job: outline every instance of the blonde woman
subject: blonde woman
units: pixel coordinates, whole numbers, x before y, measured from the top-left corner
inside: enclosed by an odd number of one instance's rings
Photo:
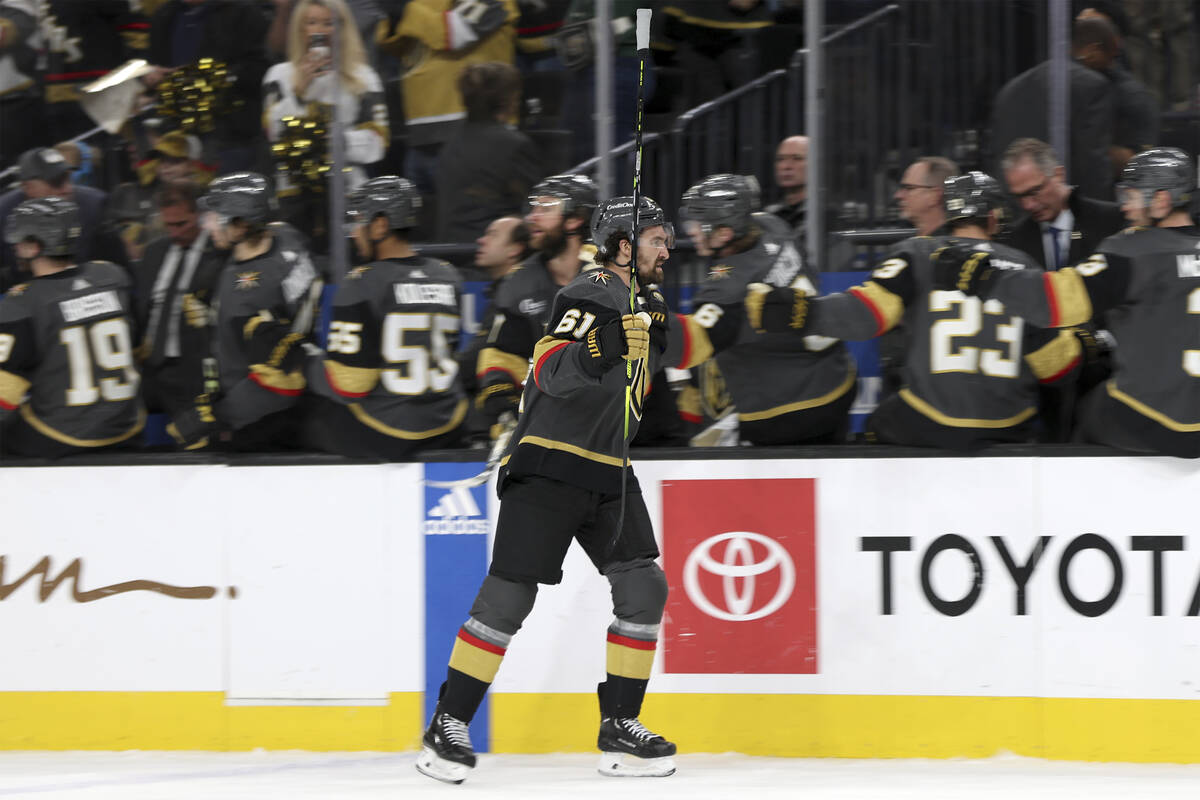
[[[278,141],[284,134],[284,117],[306,117],[324,106],[344,125],[345,158],[349,170],[346,189],[351,190],[365,181],[367,176],[361,165],[377,162],[385,156],[389,140],[388,117],[379,75],[366,63],[363,45],[352,16],[343,0],[301,0],[295,4],[289,26],[287,61],[272,66],[264,78],[264,126],[270,142]],[[324,196],[305,191],[303,196],[295,176],[278,173],[277,190],[285,219],[314,234],[316,247],[324,251]],[[338,38],[336,69],[332,61],[332,42],[336,26]]]

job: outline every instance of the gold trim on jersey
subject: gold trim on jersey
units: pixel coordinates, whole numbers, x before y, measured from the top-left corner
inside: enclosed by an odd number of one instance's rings
[[[1114,380],[1109,380],[1106,385],[1106,389],[1110,397],[1123,403],[1135,411],[1155,421],[1164,427],[1177,432],[1191,433],[1200,431],[1200,423],[1182,423],[1145,404],[1120,390],[1116,386]]]
[[[466,414],[469,403],[467,399],[463,398],[458,403],[449,421],[442,426],[424,431],[408,431],[392,427],[368,414],[359,403],[352,403],[347,406],[358,421],[378,432],[391,437],[406,440],[419,440],[431,438],[449,432],[461,424]]]
[[[550,350],[561,344],[570,344],[571,340],[567,339],[563,339],[548,335],[539,340],[535,346],[532,361],[533,365],[537,365],[546,354]]]
[[[324,362],[335,391],[344,394],[362,395],[371,391],[378,384],[380,370],[376,368],[366,368],[349,366],[334,360],[328,359]]]
[[[944,414],[925,401],[913,394],[909,388],[900,389],[899,394],[913,409],[937,423],[948,427],[963,428],[997,429],[1013,427],[1035,416],[1036,408],[1031,406],[1018,414],[1006,419],[998,420],[993,420],[952,417]]]
[[[788,413],[826,405],[842,396],[854,386],[857,378],[856,370],[852,365],[844,381],[828,393],[812,399],[790,403],[765,410],[738,415],[739,420],[749,422],[773,418]]]
[[[902,317],[904,313],[904,304],[901,298],[875,281],[869,280],[858,286],[852,287],[851,292],[856,295],[860,295],[867,300],[875,311],[883,317],[878,333],[883,333],[893,328]]]
[[[561,451],[609,466],[621,467],[625,464],[622,459],[588,450],[572,444],[557,441],[539,436],[528,435],[519,440],[518,445],[528,444],[545,448],[545,449]]]
[[[300,392],[306,387],[306,380],[302,370],[296,370],[285,373],[281,369],[263,364],[252,364],[250,369],[255,381],[266,388],[286,392]]]
[[[1083,324],[1091,319],[1093,310],[1089,295],[1081,275],[1073,267],[1045,273],[1044,278],[1048,283],[1053,296],[1054,312],[1051,322],[1051,327],[1063,327]]]
[[[0,400],[14,408],[20,404],[30,386],[29,381],[10,372],[0,370]]]
[[[143,429],[146,419],[146,411],[139,406],[137,419],[133,427],[127,431],[116,436],[104,439],[80,439],[58,431],[36,417],[28,404],[23,404],[20,409],[21,418],[31,427],[43,435],[61,443],[77,447],[90,448],[102,447],[119,443],[125,441],[138,433]]]
[[[523,384],[529,369],[529,360],[520,356],[500,350],[494,347],[484,347],[480,352],[477,361],[476,374],[482,376],[487,370],[498,369],[508,373],[516,384]]]
[[[1025,359],[1035,377],[1039,380],[1057,376],[1079,358],[1082,350],[1080,342],[1072,331],[1062,330],[1051,340],[1041,348],[1025,355]]]
[[[761,20],[744,22],[716,20],[692,16],[676,6],[667,6],[663,8],[663,13],[673,16],[685,23],[711,29],[736,30],[753,30],[772,26],[774,22],[767,20]]]
[[[678,317],[684,326],[688,344],[688,350],[683,361],[675,367],[681,369],[687,369],[705,362],[713,356],[714,349],[706,328],[695,321],[691,315]],[[759,298],[760,304],[763,299]]]

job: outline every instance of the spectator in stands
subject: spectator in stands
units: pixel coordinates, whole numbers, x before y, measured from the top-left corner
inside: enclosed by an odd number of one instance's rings
[[[322,285],[300,235],[289,226],[274,222],[277,213],[273,193],[265,177],[254,173],[232,173],[213,181],[199,205],[206,212],[203,224],[217,246],[233,251],[218,279],[214,299],[217,317],[213,351],[219,370],[219,399],[208,392],[198,397],[192,408],[174,415],[168,431],[185,449],[197,449],[214,444],[214,436],[236,450],[293,449],[298,445],[299,417],[292,410],[305,387],[302,346],[310,334]],[[196,297],[189,304],[189,313],[212,314]]]
[[[1074,187],[1066,183],[1065,171],[1053,149],[1045,142],[1030,137],[1013,141],[1003,155],[1001,165],[1007,189],[1026,216],[1003,235],[1001,240],[1024,252],[1045,269],[1054,270],[1078,263],[1094,252],[1101,241],[1125,227],[1124,217],[1117,205],[1084,196]]]
[[[697,105],[753,80],[761,71],[761,57],[754,35],[774,25],[773,3],[762,0],[713,0],[712,2],[663,4],[664,36],[676,46],[676,62],[694,76],[694,96],[689,106]]]
[[[44,124],[45,109],[37,71],[38,49],[38,3],[34,0],[0,0],[0,170],[12,163],[20,153],[45,141]]]
[[[376,68],[374,33],[377,25],[385,16],[381,6],[381,0],[346,0],[346,4],[353,17],[355,27],[363,44],[367,62],[372,68]],[[286,58],[288,53],[288,36],[290,19],[299,0],[269,0],[274,9],[267,37],[267,49],[272,58],[282,57]]]
[[[530,138],[514,128],[521,96],[521,76],[512,65],[495,62],[468,65],[459,76],[458,86],[468,118],[441,150],[437,172],[438,200],[437,239],[444,242],[473,241],[482,234],[491,219],[519,213],[527,200],[530,188],[542,175],[538,153]]]
[[[1152,146],[1159,139],[1159,110],[1153,94],[1122,65],[1118,57],[1121,49],[1121,33],[1114,18],[1089,7],[1080,13],[1076,19],[1100,19],[1110,24],[1112,32],[1110,39],[1090,43],[1075,56],[1084,65],[1105,75],[1112,83],[1115,94],[1113,143],[1109,156],[1116,169],[1120,170],[1134,154]]]
[[[411,0],[402,3],[389,0],[384,4],[388,17],[377,29],[377,40],[382,51],[399,59],[407,69],[402,82],[406,128],[406,151],[404,172],[426,197],[435,194],[437,155],[457,125],[466,115],[460,93],[455,90],[462,71],[470,64],[488,62],[514,63],[515,22],[518,16],[516,0]]]
[[[1114,34],[1111,24],[1099,19],[1085,19],[1074,22],[1072,37],[1072,59],[1068,66],[1070,158],[1068,178],[1075,183],[1082,194],[1105,200],[1112,200],[1115,171],[1110,157],[1116,112],[1116,94],[1110,79],[1077,60],[1088,48],[1111,41]],[[1003,86],[994,101],[992,129],[992,153],[996,163],[1012,141],[1025,136],[1049,140],[1048,96],[1050,83],[1051,61],[1046,61],[1017,76]]]
[[[390,141],[389,120],[380,77],[366,62],[362,43],[344,0],[299,0],[292,15],[288,44],[288,61],[273,65],[263,79],[264,126],[271,143],[289,136],[285,118],[317,118],[335,110],[337,119],[344,125],[344,153],[349,171],[345,177],[348,191],[368,180],[363,166],[383,159]],[[280,202],[282,219],[312,235],[314,252],[325,253],[328,249],[328,209],[325,176],[317,176],[317,186],[306,175],[280,172],[276,186]],[[333,35],[335,14],[338,19],[338,66],[333,67],[329,39]]]
[[[258,4],[238,0],[167,0],[151,17],[149,60],[158,68],[143,81],[154,86],[173,68],[191,65],[205,57],[224,63],[235,80],[226,95],[216,99],[215,130],[211,132],[189,131],[201,135],[205,161],[216,165],[220,174],[252,167],[257,157],[261,126],[261,98],[259,88],[268,63],[265,47],[267,20]]]
[[[150,242],[134,272],[134,308],[141,340],[138,350],[143,372],[143,397],[148,410],[175,415],[188,412],[197,396],[205,392],[205,372],[212,372],[211,349],[214,321],[209,311],[214,301],[217,281],[230,253],[217,248],[208,232],[201,228],[197,201],[202,190],[196,183],[185,180],[165,182],[157,191],[154,202],[166,233]]]
[[[557,53],[556,38],[565,22],[571,0],[540,0],[540,2],[519,2],[520,16],[516,24],[517,65],[524,75],[533,72],[563,70],[563,64]]]
[[[1200,86],[1200,16],[1194,0],[1122,0],[1131,22],[1131,29],[1126,39],[1131,69],[1142,79],[1155,95],[1163,108],[1173,110],[1188,110],[1196,107]]]
[[[943,201],[944,182],[948,178],[959,173],[959,166],[949,159],[938,156],[922,156],[908,166],[902,176],[894,197],[898,204],[901,217],[916,228],[918,235],[931,236],[941,229],[945,222],[945,211]]]
[[[74,252],[79,261],[105,260],[124,265],[126,261],[125,249],[120,240],[105,224],[106,193],[90,187],[73,185],[67,163],[61,154],[53,148],[31,149],[22,154],[18,162],[19,187],[0,196],[0,233],[2,233],[8,216],[17,205],[26,199],[39,199],[52,196],[72,201],[78,208],[78,216],[82,229]],[[28,274],[22,274],[12,247],[5,243],[0,251],[0,292],[12,284],[28,279]]]
[[[11,288],[0,301],[0,450],[8,454],[36,457],[55,457],[125,444],[142,430],[145,418],[138,399],[139,374],[134,363],[128,274],[116,265],[99,262],[78,263],[76,255],[80,225],[76,204],[56,196],[22,201],[6,218],[5,240],[16,247],[17,257],[29,264],[31,280]]]
[[[93,128],[95,124],[79,105],[80,89],[130,59],[146,57],[149,44],[149,19],[140,4],[123,0],[42,0],[42,30],[55,32],[44,37],[46,66],[43,77],[49,141],[62,141],[79,135]]]

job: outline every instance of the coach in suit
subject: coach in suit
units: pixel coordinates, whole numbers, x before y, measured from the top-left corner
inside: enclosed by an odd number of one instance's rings
[[[1083,65],[1076,58],[1098,41],[1110,41],[1114,33],[1111,24],[1101,19],[1084,19],[1074,22],[1072,41],[1072,60],[1068,63],[1070,152],[1069,177],[1083,195],[1106,200],[1112,200],[1115,171],[1110,155],[1114,134],[1116,107],[1116,95],[1112,82],[1104,75]],[[994,154],[1003,153],[1011,142],[1022,137],[1049,139],[1048,99],[1052,64],[1047,61],[1015,77],[1000,90],[993,109],[992,150]]]
[[[1078,263],[1092,254],[1102,240],[1126,227],[1124,218],[1117,204],[1082,196],[1078,189],[1066,183],[1064,170],[1054,150],[1046,143],[1037,139],[1024,138],[1015,140],[1005,151],[1001,160],[1002,172],[1009,191],[1024,212],[1022,220],[1000,239],[1027,254],[1049,271]]]

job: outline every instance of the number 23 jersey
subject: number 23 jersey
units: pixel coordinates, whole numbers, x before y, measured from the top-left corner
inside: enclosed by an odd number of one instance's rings
[[[105,262],[90,262],[15,286],[0,302],[0,418],[17,412],[28,425],[51,439],[78,447],[102,447],[129,439],[140,431],[145,421],[138,398],[140,378],[133,356],[128,275],[118,266]]]

